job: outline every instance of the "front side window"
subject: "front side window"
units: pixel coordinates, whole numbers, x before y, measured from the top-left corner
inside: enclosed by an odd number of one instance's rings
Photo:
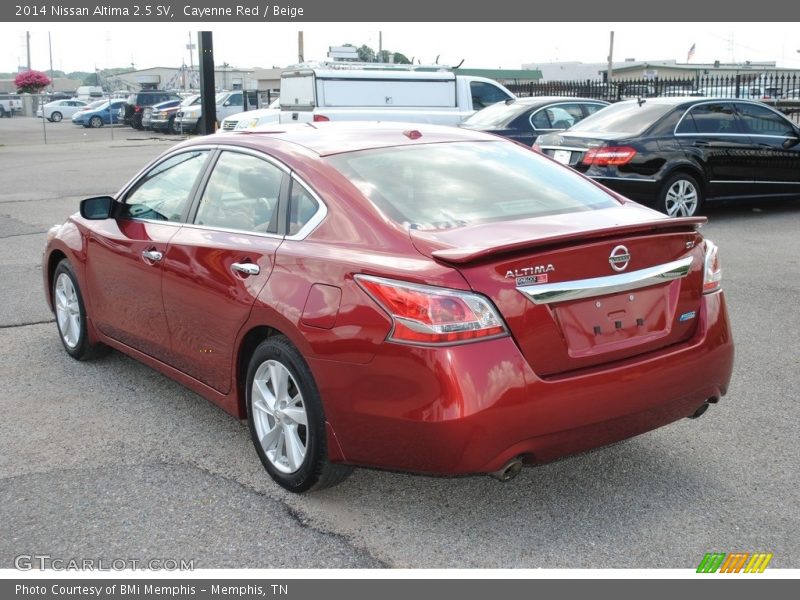
[[[204,166],[208,155],[208,151],[192,151],[178,154],[158,164],[139,179],[132,191],[127,194],[121,217],[177,222],[181,221],[189,200],[197,178]]]
[[[195,219],[196,224],[211,227],[259,233],[276,233],[278,225],[278,203],[283,173],[277,166],[251,155],[226,150],[221,155],[215,166],[201,199]]]
[[[745,132],[750,134],[772,136],[785,137],[794,135],[794,128],[787,120],[766,107],[745,103],[738,103],[737,108],[745,127]]]
[[[613,197],[571,170],[556,165],[539,154],[507,141],[487,142],[460,142],[375,149],[329,156],[327,160],[353,183],[387,217],[407,228],[426,230],[456,228],[476,223],[517,220],[526,218],[593,210],[618,206]]]
[[[496,86],[486,82],[472,81],[470,86],[474,109],[478,110],[499,102],[503,102],[511,97]]]

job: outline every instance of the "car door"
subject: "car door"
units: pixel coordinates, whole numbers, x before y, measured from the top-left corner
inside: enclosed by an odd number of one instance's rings
[[[179,229],[189,210],[190,202],[210,154],[209,150],[187,150],[164,159],[140,176],[121,196],[122,205],[116,218],[96,222],[88,238],[86,274],[92,318],[102,333],[159,360],[167,360],[170,353],[170,343],[161,292],[162,265],[169,241]]]
[[[278,226],[282,192],[286,185],[287,169],[259,154],[235,150],[222,150],[205,182],[190,223],[181,228],[171,240],[164,260],[163,302],[172,342],[173,353],[170,362],[177,368],[221,393],[226,393],[230,390],[235,341],[241,328],[248,318],[255,300],[271,274],[276,250],[284,238]]]
[[[675,128],[675,135],[685,152],[693,156],[705,171],[707,197],[727,197],[747,195],[751,193],[755,174],[752,162],[755,151],[751,138],[743,132],[741,123],[736,114],[733,102],[721,101],[710,101],[694,105],[684,113]]]
[[[753,103],[739,102],[736,107],[746,132],[750,137],[756,149],[753,158],[753,164],[756,173],[753,193],[766,196],[773,195],[791,196],[800,194],[800,131],[787,118],[766,106]]]

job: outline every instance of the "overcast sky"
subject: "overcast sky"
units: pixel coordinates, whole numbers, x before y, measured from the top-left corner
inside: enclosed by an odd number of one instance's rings
[[[660,60],[671,59],[686,62],[688,50],[695,43],[696,50],[691,62],[776,61],[781,66],[800,68],[800,37],[797,23],[450,23],[269,23],[207,24],[203,28],[214,32],[215,61],[242,68],[284,66],[297,62],[297,31],[304,30],[306,60],[324,60],[329,46],[347,43],[366,44],[377,50],[379,33],[383,31],[383,47],[431,63],[440,55],[440,63],[455,64],[464,59],[464,66],[476,68],[520,68],[523,63],[565,61],[604,62],[608,54],[609,32],[615,30],[614,59]],[[67,71],[130,66],[133,61],[137,69],[157,66],[174,67],[190,62],[186,45],[191,31],[192,40],[196,41],[197,23],[97,24],[21,24],[0,23],[0,72],[10,72],[27,63],[25,36],[26,26],[31,33],[31,68],[44,71],[49,68],[48,31],[52,37],[53,69]]]

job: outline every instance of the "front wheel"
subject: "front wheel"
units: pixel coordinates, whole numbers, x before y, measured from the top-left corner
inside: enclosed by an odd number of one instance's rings
[[[77,280],[71,265],[68,260],[64,259],[57,265],[52,282],[52,296],[56,317],[56,322],[62,344],[69,355],[78,360],[85,360],[106,353],[110,348],[99,344],[90,344],[88,334],[86,311],[85,306]]]
[[[658,210],[665,213],[671,217],[690,217],[698,214],[702,205],[702,190],[696,179],[690,175],[683,173],[677,173],[668,178],[661,189],[657,205]]]
[[[103,126],[103,123],[102,118],[98,116],[95,116],[91,118],[89,122],[89,126],[93,128],[99,128]]]
[[[56,111],[51,114],[50,120],[53,122],[58,122],[62,121],[63,117],[63,116],[60,112]]]
[[[344,465],[333,464],[328,461],[325,420],[321,398],[309,368],[299,352],[285,336],[274,336],[262,342],[256,349],[250,361],[247,377],[246,399],[249,428],[257,452],[265,468],[274,481],[289,491],[297,493],[330,487],[339,483],[351,473],[352,468]]]

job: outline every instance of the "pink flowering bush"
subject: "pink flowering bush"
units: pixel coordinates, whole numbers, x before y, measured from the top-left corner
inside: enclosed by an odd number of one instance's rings
[[[37,71],[30,70],[18,74],[14,80],[15,85],[20,93],[37,93],[47,86],[51,83],[51,79],[44,73]]]

